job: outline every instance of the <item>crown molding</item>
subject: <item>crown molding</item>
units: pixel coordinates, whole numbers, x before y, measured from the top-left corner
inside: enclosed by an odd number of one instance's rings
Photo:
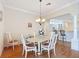
[[[21,8],[11,6],[6,4],[5,0],[1,0],[1,1],[4,6],[4,8],[7,8],[19,11],[30,14],[35,15],[39,14],[39,12],[34,11],[30,10],[26,10]]]
[[[27,10],[20,8],[15,7],[7,5],[5,5],[5,8],[8,8],[19,11],[30,14],[35,15],[39,14],[39,12],[35,12],[31,10]]]
[[[37,16],[39,13],[40,12],[36,12],[31,10],[27,10],[20,8],[14,7],[6,4],[4,0],[3,1],[3,2],[5,6],[5,8],[10,8],[11,9],[20,11],[26,13],[30,14],[35,15]],[[62,6],[64,7],[58,8],[54,11],[51,10],[48,14],[44,15],[44,17],[46,17],[54,13],[67,7],[79,2],[79,0],[75,1],[75,0],[74,1],[65,5]]]

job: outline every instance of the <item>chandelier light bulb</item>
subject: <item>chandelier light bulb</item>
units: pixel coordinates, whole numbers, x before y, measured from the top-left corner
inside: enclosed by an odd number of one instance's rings
[[[40,22],[40,18],[36,20],[36,22]]]
[[[42,19],[42,22],[45,22],[45,19]]]

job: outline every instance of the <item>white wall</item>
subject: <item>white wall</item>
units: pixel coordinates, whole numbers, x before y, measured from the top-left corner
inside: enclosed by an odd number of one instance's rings
[[[3,31],[4,27],[4,18],[2,15],[2,21],[0,21],[0,56],[3,50],[3,33],[4,29]],[[0,1],[0,12],[1,10],[3,15],[4,15],[4,12],[3,7],[1,3],[1,0]]]
[[[8,32],[19,33],[19,32],[26,33],[31,29],[31,30],[36,31],[36,27],[38,27],[40,25],[36,23],[34,18],[33,15],[28,15],[30,14],[25,13],[15,10],[7,8],[6,9],[6,14],[5,27],[5,32]],[[32,24],[32,28],[28,28],[27,24],[29,23],[30,21]]]

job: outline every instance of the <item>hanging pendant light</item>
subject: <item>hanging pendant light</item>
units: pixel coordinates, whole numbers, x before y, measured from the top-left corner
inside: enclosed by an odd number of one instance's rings
[[[45,23],[45,19],[42,18],[41,13],[41,4],[42,0],[38,0],[40,1],[40,16],[37,20],[36,18],[36,22],[37,22],[41,25],[44,21]]]

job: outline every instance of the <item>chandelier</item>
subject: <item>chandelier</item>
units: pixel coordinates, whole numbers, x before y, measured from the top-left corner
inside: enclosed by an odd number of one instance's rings
[[[40,16],[37,20],[36,18],[36,23],[37,21],[40,25],[45,22],[45,19],[41,17],[41,4],[42,0],[38,0],[40,1]]]

